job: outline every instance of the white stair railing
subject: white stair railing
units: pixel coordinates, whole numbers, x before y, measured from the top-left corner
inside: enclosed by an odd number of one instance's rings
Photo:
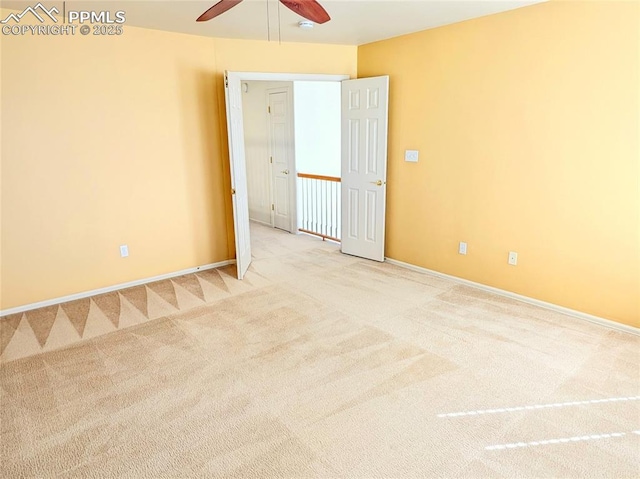
[[[300,215],[301,219],[299,231],[334,241],[341,242],[341,179],[337,177],[326,176],[302,173],[298,173],[298,192],[301,197],[300,206],[301,210]]]

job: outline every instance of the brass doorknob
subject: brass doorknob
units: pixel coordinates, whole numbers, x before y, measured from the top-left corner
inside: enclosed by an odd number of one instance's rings
[[[381,186],[385,183],[381,180],[378,180],[374,182],[372,181],[373,182],[369,182],[378,186]]]
[[[282,171],[282,173],[287,175],[289,174],[289,170],[287,169],[286,169]]]

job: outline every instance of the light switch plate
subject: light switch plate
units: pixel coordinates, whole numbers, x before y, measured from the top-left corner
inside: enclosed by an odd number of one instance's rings
[[[405,150],[405,161],[410,162],[418,162],[419,152],[418,150]]]

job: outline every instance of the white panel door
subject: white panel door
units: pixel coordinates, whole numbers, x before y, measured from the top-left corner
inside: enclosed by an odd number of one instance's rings
[[[269,146],[272,165],[273,217],[273,225],[277,228],[292,232],[292,181],[294,177],[292,163],[292,148],[293,144],[289,102],[290,92],[286,90],[269,93],[269,102],[268,106],[269,116]]]
[[[250,225],[249,221],[248,194],[245,155],[242,110],[241,84],[239,76],[231,74],[225,74],[225,95],[228,133],[232,199],[235,234],[235,242],[238,279],[242,279],[251,262]]]
[[[376,77],[342,81],[342,88],[342,238],[342,252],[348,254],[384,262],[387,153],[388,110],[388,94],[389,76]]]

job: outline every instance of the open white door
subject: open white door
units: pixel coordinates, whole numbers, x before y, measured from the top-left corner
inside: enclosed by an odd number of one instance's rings
[[[232,73],[225,72],[225,95],[228,133],[232,199],[235,234],[235,242],[238,279],[242,279],[251,262],[251,252],[247,181],[244,142],[241,89],[240,78]]]
[[[342,81],[342,215],[342,252],[348,254],[384,262],[387,155],[388,107],[389,76]]]

